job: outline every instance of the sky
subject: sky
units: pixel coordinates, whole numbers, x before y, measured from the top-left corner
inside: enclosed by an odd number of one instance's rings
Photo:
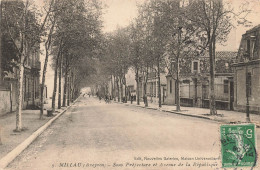
[[[114,30],[116,30],[117,27],[124,27],[128,25],[129,25],[134,18],[137,17],[138,10],[137,8],[137,4],[143,3],[145,0],[103,0],[103,2],[106,6],[106,8],[104,10],[103,20],[104,22],[104,27],[103,31],[106,32],[110,32]]]
[[[103,32],[111,32],[115,30],[119,27],[124,27],[130,24],[133,19],[137,17],[138,11],[137,5],[142,3],[147,0],[102,0],[102,2],[106,7],[104,10],[104,15],[102,16],[103,22]],[[249,20],[252,21],[252,27],[247,27],[237,26],[236,29],[232,29],[228,39],[224,46],[218,44],[216,50],[219,51],[237,51],[240,43],[241,37],[246,31],[256,25],[260,24],[260,0],[246,0],[251,2],[250,8],[252,8],[252,13],[248,17]],[[53,77],[54,73],[48,65],[46,84],[48,85],[48,91],[50,97],[53,87]],[[244,0],[224,0],[229,2],[237,9]],[[38,6],[42,6],[42,5],[45,0],[34,0]],[[41,58],[42,66],[44,62],[44,53]]]
[[[119,27],[124,27],[130,24],[132,20],[136,17],[137,17],[138,11],[137,5],[143,3],[148,0],[98,0],[101,1],[105,6],[102,17],[103,21],[103,32],[111,32],[115,30]],[[252,11],[247,17],[251,22],[252,20],[252,26],[250,27],[236,26],[236,28],[232,29],[230,33],[228,41],[225,44],[225,46],[218,45],[217,50],[231,51],[238,50],[242,34],[243,34],[249,29],[256,25],[260,24],[260,0],[223,0],[231,4],[237,10],[241,5],[243,3],[246,1],[250,2],[251,5],[248,7],[253,10]],[[45,0],[34,0],[35,4],[39,6],[39,8],[41,8]]]
[[[103,31],[106,32],[110,32],[114,30],[118,27],[124,27],[130,24],[133,18],[137,17],[138,10],[137,8],[137,4],[141,4],[146,0],[103,0],[103,1],[107,6],[107,8],[105,9],[103,17],[104,25]],[[251,27],[236,26],[237,27],[231,30],[228,40],[224,45],[225,46],[219,45],[217,45],[217,50],[222,51],[234,51],[238,50],[242,34],[243,34],[249,29],[256,25],[260,24],[260,0],[246,0],[252,4],[248,7],[253,10],[252,11],[252,12],[248,17],[249,20],[253,22]],[[233,5],[236,10],[237,10],[245,0],[225,0]]]

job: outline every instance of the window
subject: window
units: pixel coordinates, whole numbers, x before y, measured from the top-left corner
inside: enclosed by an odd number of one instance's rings
[[[200,68],[199,67],[199,61],[193,61],[192,64],[192,70],[191,68],[192,73],[199,73]]]
[[[250,40],[247,40],[247,52],[249,58],[250,56]]]
[[[189,84],[190,82],[190,80],[183,80],[184,85],[185,84]]]
[[[198,70],[198,62],[196,61],[197,62],[193,62],[193,70],[196,71]]]
[[[252,81],[251,72],[248,72],[247,75],[247,83],[246,81],[247,89],[248,97],[251,97],[252,91]]]
[[[172,80],[170,80],[170,93],[172,93]]]
[[[228,80],[224,80],[224,93],[228,93],[229,92],[228,87],[228,83],[229,81]]]
[[[251,53],[252,51],[252,58],[254,58],[257,54],[256,55],[257,51],[257,48],[255,48],[256,44],[256,41],[254,39],[252,42]]]

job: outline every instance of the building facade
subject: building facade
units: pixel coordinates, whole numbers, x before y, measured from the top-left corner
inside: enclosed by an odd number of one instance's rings
[[[234,69],[234,83],[235,87],[234,104],[235,109],[239,111],[245,111],[248,103],[251,112],[260,113],[260,25],[259,25],[247,31],[242,37],[236,61],[233,65]]]
[[[40,53],[39,52],[39,47],[38,47],[29,55],[25,63],[24,68],[23,94],[23,109],[37,109],[40,104],[40,77],[41,63],[39,57]],[[5,72],[5,73],[1,75],[3,76],[0,91],[0,100],[4,102],[5,103],[0,106],[0,113],[2,114],[6,114],[4,113],[15,111],[17,106],[18,90],[18,80],[19,70],[15,67],[13,68],[13,72],[6,72],[2,69],[4,67],[1,67],[2,72]],[[6,57],[2,55],[1,57]]]
[[[181,105],[184,106],[200,107],[209,108],[209,82],[210,78],[209,71],[209,56],[205,55],[199,57],[195,59],[186,60],[185,63],[180,63],[180,95]],[[237,56],[237,52],[223,51],[217,51],[216,54],[216,62],[215,85],[215,89],[216,105],[218,109],[222,109],[233,110],[234,92],[233,73],[231,65],[233,61]],[[176,104],[176,82],[175,75],[167,75],[167,90],[165,104],[172,105]]]

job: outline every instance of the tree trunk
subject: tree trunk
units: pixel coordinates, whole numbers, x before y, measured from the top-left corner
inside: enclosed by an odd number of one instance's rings
[[[137,105],[140,105],[140,98],[139,95],[140,97],[139,90],[139,70],[140,69],[136,68],[136,81],[137,85],[136,94]]]
[[[178,33],[178,42],[177,55],[176,59],[177,63],[175,64],[177,64],[177,68],[175,69],[177,69],[176,80],[176,95],[175,93],[176,97],[176,110],[178,111],[182,110],[180,108],[180,82],[179,78],[180,70],[179,66],[180,52],[181,36],[181,29],[180,25],[181,19],[179,16],[178,21],[178,26],[179,24]]]
[[[145,81],[144,86],[144,93],[143,100],[144,98],[145,107],[148,107],[147,92],[147,84]]]
[[[48,61],[49,53],[48,53],[51,43],[52,34],[54,29],[55,24],[55,20],[51,27],[48,37],[47,41],[45,43],[45,50],[46,52],[44,65],[42,77],[41,95],[41,103],[40,118],[41,119],[43,118],[44,102],[44,94],[45,78],[47,69],[47,65]]]
[[[118,77],[116,77],[117,91],[118,98],[118,102],[120,102],[120,92],[119,94],[120,91],[119,86],[119,82]]]
[[[157,64],[158,69],[157,67],[158,71],[157,70],[158,75],[157,73],[158,79],[158,90],[159,104],[160,109],[162,107],[161,96],[161,90],[160,77],[160,62],[158,58],[158,64],[157,62],[158,66]]]
[[[179,72],[180,72],[179,69],[179,59],[177,56],[177,66],[176,70],[177,68],[176,81],[176,95],[175,93],[176,97],[176,110],[178,111],[182,110],[180,108],[180,87]]]
[[[71,73],[71,83],[70,87],[71,85],[70,90],[70,102],[73,102],[75,98],[74,92],[75,86],[75,75],[72,71]]]
[[[48,58],[49,54],[48,56],[48,51],[46,50],[45,62],[44,65],[42,78],[41,93],[41,106],[40,115],[40,119],[42,119],[44,107],[44,94],[45,80],[46,73],[47,69]]]
[[[122,78],[120,76],[120,90],[121,102],[123,102],[123,87]]]
[[[67,93],[67,106],[70,106],[70,82],[71,80],[70,73],[68,73],[68,85],[67,90],[68,88]]]
[[[111,94],[112,100],[114,97],[114,90],[113,79],[113,75],[111,73]]]
[[[0,74],[0,86],[2,83],[2,43],[1,45],[2,41],[2,33],[0,33],[0,67],[1,65]],[[0,21],[0,27],[2,24],[2,3],[0,3],[0,18],[1,16]]]
[[[209,100],[210,106],[210,113],[211,115],[215,115],[217,114],[215,100],[215,91],[214,87],[215,83],[215,38],[213,34],[212,39],[212,41],[210,41],[209,48],[210,64],[210,102]]]
[[[61,106],[65,107],[66,106],[67,92],[67,69],[66,67],[65,74],[65,79],[63,93],[63,105]]]
[[[62,65],[63,55],[61,52],[60,58],[60,62],[59,65],[60,63],[59,68],[59,87],[58,102],[58,109],[61,109],[61,86],[62,72]]]
[[[114,101],[116,101],[116,77],[114,75],[114,92],[113,90],[114,96]]]
[[[21,58],[21,62],[19,66],[19,70],[18,83],[18,90],[19,88],[18,95],[16,116],[16,127],[15,131],[20,132],[22,129],[22,113],[23,97],[23,86],[24,70],[24,57],[22,54]]]
[[[0,129],[0,145],[2,145],[1,134],[1,126]]]
[[[71,101],[72,103],[75,99],[75,96],[74,91],[75,93],[75,88],[72,82],[71,87]]]
[[[35,108],[35,87],[36,89],[35,84],[35,76],[33,76],[33,84],[32,82],[33,86],[33,93],[32,97],[33,101],[33,105]]]
[[[13,97],[12,99],[13,91],[13,87],[11,82],[10,84],[10,113],[14,110],[12,109],[13,101]]]
[[[59,56],[58,54],[56,61],[55,70],[54,81],[54,85],[52,99],[52,113],[56,112],[55,111],[56,101],[57,85],[57,81],[58,75],[57,77],[59,65]]]
[[[146,75],[144,79],[145,79],[144,84],[144,98],[143,96],[144,99],[145,107],[148,107],[148,103],[147,94],[147,87],[148,73],[148,67],[147,65],[146,71]]]
[[[124,73],[124,78],[125,82],[124,80],[125,86],[125,103],[127,103],[127,96],[128,98],[127,93],[127,88],[125,75]]]

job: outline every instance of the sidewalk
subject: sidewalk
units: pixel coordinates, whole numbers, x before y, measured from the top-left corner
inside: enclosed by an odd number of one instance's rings
[[[0,135],[2,144],[0,146],[0,160],[8,153],[18,146],[21,143],[31,135],[42,126],[48,122],[49,120],[53,118],[54,117],[47,117],[47,112],[46,110],[50,108],[50,101],[47,105],[46,103],[44,107],[45,108],[42,121],[39,119],[40,111],[41,110],[22,110],[22,126],[25,130],[20,133],[14,132],[12,131],[15,129],[16,125],[16,113],[14,112],[6,114],[0,117]],[[59,110],[58,109],[56,110],[55,115],[59,113],[65,109],[66,108],[63,108]]]
[[[147,109],[159,110],[163,111],[187,116],[202,118],[216,121],[228,124],[231,123],[246,123],[246,113],[239,112],[235,111],[221,110],[217,110],[218,115],[216,116],[209,115],[209,109],[205,108],[189,107],[185,107],[181,106],[181,111],[177,112],[176,110],[176,106],[162,105],[161,109],[160,107],[159,109],[158,104],[154,103],[148,103],[148,105]],[[250,114],[250,118],[252,123],[255,123],[258,128],[260,127],[260,115],[252,114]],[[129,101],[127,102],[129,103],[124,103],[125,105],[133,105],[139,107],[141,107],[145,108],[145,106],[143,102],[142,103],[141,101],[139,106],[135,103],[137,102],[133,102],[133,104]]]

